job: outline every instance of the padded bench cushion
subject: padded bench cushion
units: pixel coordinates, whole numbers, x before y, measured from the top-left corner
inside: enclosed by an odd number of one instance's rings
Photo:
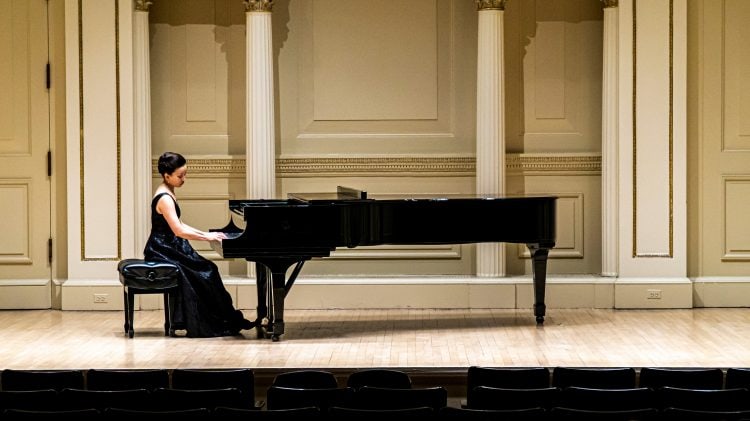
[[[140,289],[164,289],[176,287],[178,283],[179,268],[175,265],[167,262],[147,261],[140,259],[124,259],[118,265],[118,271],[120,274],[120,282],[125,286]]]

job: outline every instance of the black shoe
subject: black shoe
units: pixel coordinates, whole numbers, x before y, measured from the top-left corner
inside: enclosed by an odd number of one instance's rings
[[[246,330],[253,329],[257,324],[256,322],[252,322],[248,320],[243,318],[243,319],[240,323],[240,328],[244,330]]]

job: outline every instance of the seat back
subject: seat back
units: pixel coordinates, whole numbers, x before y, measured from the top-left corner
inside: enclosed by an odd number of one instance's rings
[[[120,390],[143,389],[151,391],[161,388],[169,388],[169,373],[167,369],[134,369],[128,370],[108,369],[104,370],[96,369],[89,369],[86,376],[87,382],[87,389],[92,390]]]
[[[117,408],[108,408],[103,412],[104,418],[125,419],[125,417],[132,419],[139,417],[151,418],[152,417],[163,417],[167,419],[174,419],[171,417],[190,418],[208,418],[211,414],[210,410],[204,408],[180,410],[140,410]]]
[[[11,409],[36,410],[55,410],[60,409],[58,397],[58,392],[52,389],[45,390],[4,390],[0,391],[0,415],[4,410]]]
[[[568,387],[573,386],[589,388],[612,389],[631,389],[636,387],[636,373],[635,369],[631,367],[611,368],[592,368],[570,367],[555,367],[552,372],[552,386],[562,389]]]
[[[477,386],[484,386],[509,389],[538,389],[550,387],[550,372],[548,368],[542,367],[524,367],[518,368],[470,366],[467,372],[467,401],[471,399],[470,395]]]
[[[429,407],[413,407],[397,409],[366,409],[335,407],[330,407],[327,418],[333,420],[345,420],[380,421],[388,419],[403,419],[407,417],[418,420],[434,418],[435,410]]]
[[[729,389],[736,388],[746,388],[750,389],[750,368],[727,368],[725,376],[725,388]]]
[[[34,419],[36,420],[41,419],[57,420],[62,419],[101,419],[101,412],[95,409],[91,408],[90,409],[70,410],[32,410],[10,409],[5,411],[2,417],[3,420]]]
[[[596,410],[576,409],[560,407],[554,407],[549,412],[550,418],[556,420],[587,421],[635,421],[662,420],[661,413],[654,408],[649,408],[625,410]]]
[[[293,388],[305,388],[303,389],[318,388],[325,389],[338,388],[338,381],[333,373],[325,370],[298,370],[280,373],[276,375],[272,383],[273,386]]]
[[[473,393],[467,398],[467,407],[471,409],[524,409],[541,407],[547,410],[557,405],[560,398],[560,391],[558,388],[550,387],[534,389],[515,389],[499,388],[484,386],[478,386],[473,389]]]
[[[246,368],[239,368],[235,369],[173,369],[171,379],[171,387],[174,389],[197,390],[235,388],[241,391],[244,401],[242,408],[255,408],[262,405],[255,402],[255,379],[253,370]]]
[[[354,399],[352,407],[362,409],[400,409],[420,407],[429,407],[436,411],[443,407],[447,406],[447,389],[441,386],[421,388],[414,388],[406,389],[363,386],[354,393]]]
[[[294,388],[278,386],[269,386],[266,398],[268,410],[287,409],[311,407],[315,407],[325,414],[331,406],[335,406],[350,407],[352,399],[354,393],[354,389],[349,387],[337,388]]]
[[[689,389],[666,386],[656,391],[661,409],[674,408],[694,410],[723,411],[735,411],[750,410],[750,391],[744,388],[724,389]]]
[[[347,386],[352,387],[356,390],[364,386],[370,386],[408,389],[412,387],[412,382],[408,373],[400,370],[380,368],[373,368],[371,369],[362,369],[352,372],[347,379]]]
[[[218,407],[248,408],[247,403],[241,391],[236,388],[212,389],[170,389],[157,389],[152,393],[154,409],[163,410],[179,410],[205,408],[212,410]]]
[[[721,368],[665,368],[645,367],[640,369],[639,378],[639,387],[649,387],[655,389],[666,386],[691,389],[722,389],[724,384],[724,374]]]
[[[213,412],[216,417],[222,419],[263,420],[286,420],[290,419],[307,420],[315,420],[321,418],[321,412],[319,408],[311,406],[311,407],[294,408],[286,409],[269,409],[260,411],[251,409],[217,407]]]
[[[545,419],[546,412],[542,407],[518,409],[477,409],[461,408],[448,406],[439,411],[436,418],[439,420],[480,420],[484,421],[499,420],[512,420],[516,421],[527,420],[541,420]]]
[[[605,411],[611,411],[616,410],[621,411],[654,408],[658,407],[654,390],[649,388],[611,389],[586,388],[573,386],[561,390],[558,405],[562,407],[575,409]]]
[[[130,409],[147,410],[152,409],[152,403],[150,392],[145,389],[114,390],[63,389],[59,394],[60,407],[66,410],[78,410],[94,408],[100,411],[113,407]]]
[[[0,385],[2,390],[30,390],[51,389],[59,391],[65,388],[84,388],[84,374],[83,370],[72,369],[48,370],[27,370],[5,369],[0,374]]]

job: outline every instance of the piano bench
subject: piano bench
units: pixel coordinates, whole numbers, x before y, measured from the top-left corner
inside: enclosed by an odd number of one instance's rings
[[[119,273],[119,278],[123,288],[125,318],[124,331],[131,339],[134,335],[134,299],[136,294],[163,294],[164,300],[165,324],[164,323],[165,336],[174,336],[173,314],[179,278],[179,269],[176,265],[167,262],[147,261],[140,259],[124,259],[119,262],[117,269]]]

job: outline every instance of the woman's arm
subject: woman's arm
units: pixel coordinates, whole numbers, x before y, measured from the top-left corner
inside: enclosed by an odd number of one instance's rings
[[[174,200],[169,195],[163,195],[157,203],[156,210],[163,215],[174,234],[179,237],[190,240],[213,241],[219,241],[226,238],[225,234],[220,232],[205,232],[192,227],[182,222],[177,215]]]

